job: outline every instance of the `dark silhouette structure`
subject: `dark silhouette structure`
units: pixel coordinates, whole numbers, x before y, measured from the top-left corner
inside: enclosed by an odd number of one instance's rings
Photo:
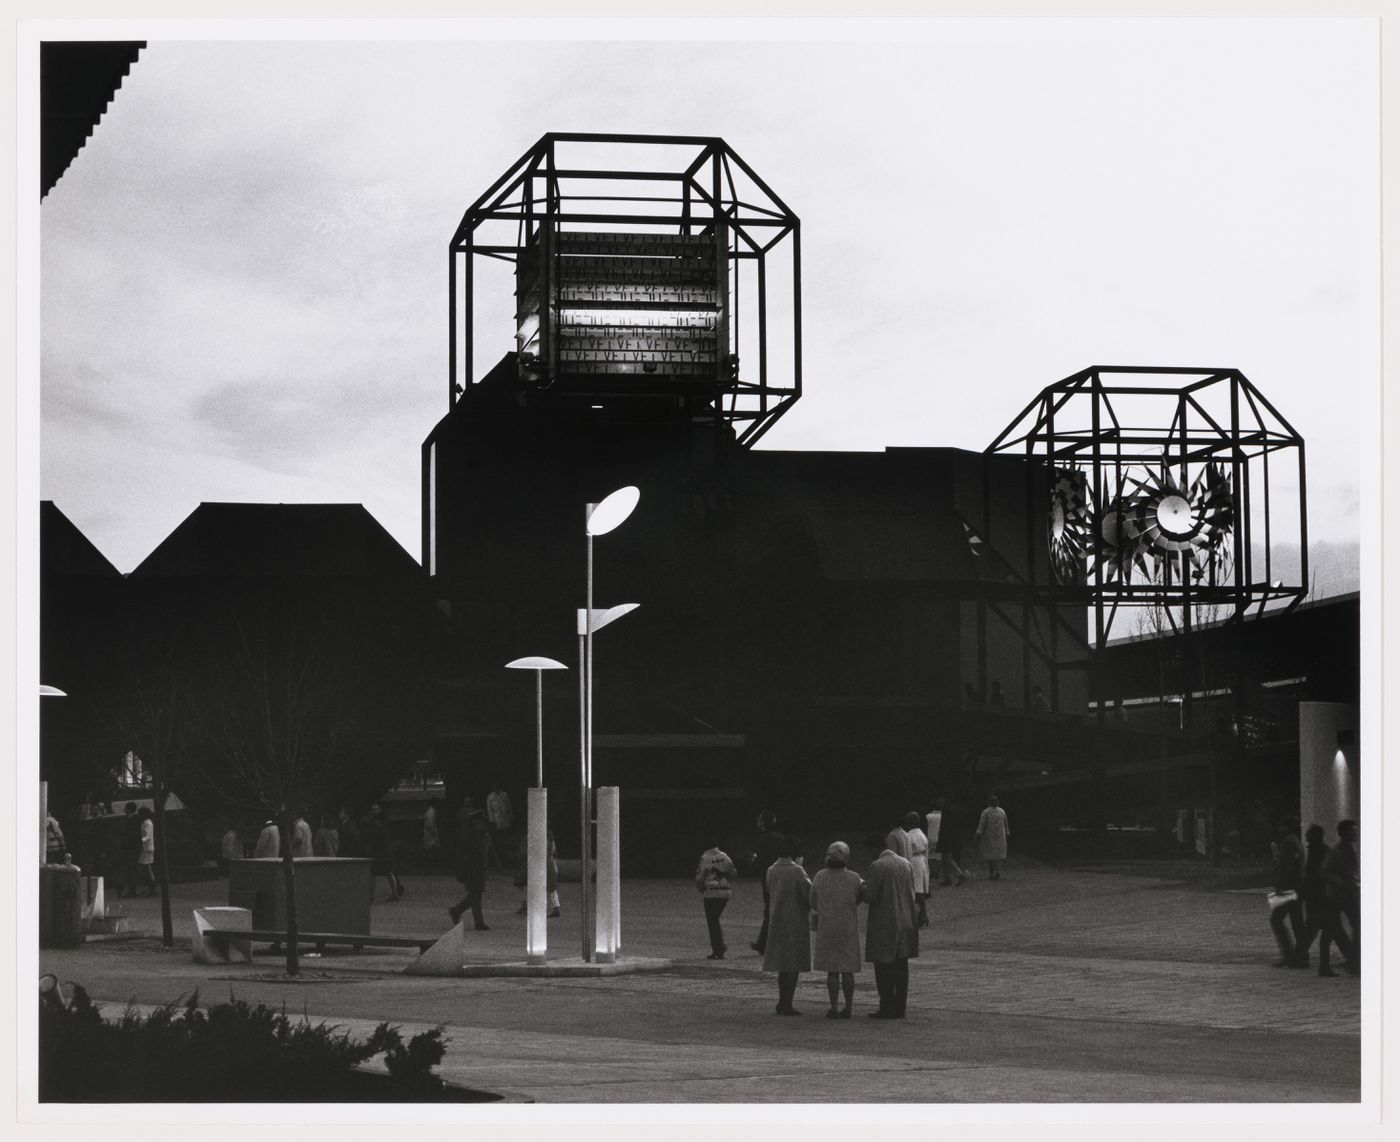
[[[43,769],[53,804],[71,812],[90,790],[114,796],[113,773],[155,720],[180,724],[163,739],[179,748],[179,794],[206,818],[215,811],[260,819],[279,804],[301,809],[312,798],[365,807],[419,759],[431,756],[439,677],[452,674],[453,639],[447,623],[428,594],[417,563],[358,505],[203,504],[124,579],[109,569],[52,505],[44,505],[43,561],[46,596],[43,667],[70,696],[43,723]],[[132,720],[144,708],[145,724]]]
[[[357,506],[202,505],[123,584],[52,508],[46,508],[45,576],[114,590],[154,623],[192,632],[207,640],[186,654],[196,676],[222,679],[228,634],[312,621],[358,726],[336,801],[374,798],[417,761],[442,774],[444,803],[534,783],[534,695],[504,664],[525,655],[574,660],[575,612],[584,602],[584,506],[627,484],[641,489],[638,509],[594,554],[595,606],[639,602],[641,610],[596,640],[593,784],[621,786],[627,870],[688,870],[692,856],[767,804],[806,830],[879,818],[893,806],[929,806],[939,792],[967,801],[993,787],[1019,787],[1018,836],[1067,813],[1104,825],[1114,796],[1140,800],[1133,764],[1201,753],[1200,741],[1164,742],[1159,726],[1107,725],[1107,702],[1151,696],[1100,670],[1120,607],[1156,608],[1188,636],[1203,604],[1239,619],[1297,603],[1304,589],[1275,577],[1269,544],[1286,523],[1305,531],[1302,441],[1239,371],[1094,367],[1047,388],[987,451],[898,447],[875,453],[767,451],[754,446],[802,393],[800,219],[723,140],[705,136],[545,135],[469,208],[450,240],[449,409],[423,442],[421,569]],[[578,774],[578,697],[566,686],[545,686],[544,771],[565,856]],[[1270,470],[1296,471],[1297,504],[1270,490]],[[46,655],[68,621],[45,610]],[[1244,659],[1235,662],[1231,693],[1247,694]],[[1174,693],[1208,691],[1199,672]],[[1213,798],[1220,760],[1206,750]]]
[[[91,135],[145,45],[145,41],[47,41],[40,44],[40,89],[41,115],[40,156],[41,200],[52,190]]]
[[[594,557],[598,604],[640,601],[639,614],[597,642],[596,781],[623,787],[630,845],[660,816],[655,842],[694,815],[737,814],[742,798],[779,802],[807,816],[853,811],[828,799],[844,772],[862,775],[855,794],[875,806],[955,778],[968,754],[1029,736],[1016,719],[976,719],[961,709],[964,685],[1002,684],[1010,712],[1027,709],[1035,685],[1048,690],[1059,671],[1058,708],[1076,715],[1086,707],[1083,603],[1052,608],[1034,588],[1050,575],[1041,502],[1027,503],[1027,459],[935,448],[866,453],[762,452],[752,446],[801,392],[799,219],[722,140],[664,137],[546,135],[469,209],[452,242],[452,367],[449,411],[423,444],[424,562],[435,595],[470,640],[471,684],[500,697],[461,708],[461,727],[438,742],[444,772],[525,772],[527,722],[500,667],[524,653],[571,658],[573,611],[582,601],[583,507],[625,483],[641,488],[641,506]],[[514,270],[515,344],[474,384],[463,373],[491,334],[473,324],[483,279],[472,265],[499,262]],[[557,687],[546,741],[575,741],[573,694]],[[558,746],[546,760],[546,783],[567,788],[576,758]],[[618,165],[627,148],[671,157],[675,170]],[[1052,716],[1039,752],[1076,749]],[[1053,624],[1080,633],[1057,662]],[[779,354],[775,325],[793,334],[792,348]],[[677,837],[677,859],[705,838]],[[785,277],[775,271],[786,242],[793,246]]]

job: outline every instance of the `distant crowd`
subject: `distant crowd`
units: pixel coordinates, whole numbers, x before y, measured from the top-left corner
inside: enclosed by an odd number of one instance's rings
[[[976,816],[955,798],[940,798],[933,813],[901,813],[884,834],[864,838],[876,855],[861,876],[851,868],[851,844],[838,838],[826,845],[822,867],[810,876],[803,866],[803,840],[768,810],[758,815],[753,838],[736,861],[716,843],[700,856],[694,878],[709,936],[710,960],[724,960],[729,950],[721,920],[741,870],[761,878],[764,918],[750,947],[762,956],[762,969],[778,976],[777,1014],[792,1015],[798,976],[810,970],[827,973],[830,1019],[851,1017],[855,976],[866,962],[872,965],[880,1002],[872,1017],[903,1018],[907,1008],[908,960],[919,955],[919,930],[929,925],[928,901],[934,886],[960,887],[970,879],[972,864],[983,865],[987,882],[1000,881],[1010,835],[1007,814],[992,794]],[[1324,826],[1312,823],[1302,835],[1297,819],[1284,819],[1277,824],[1267,914],[1282,968],[1310,969],[1314,946],[1319,977],[1360,973],[1360,876],[1357,822],[1339,820],[1331,846]],[[482,907],[490,870],[510,873],[519,896],[517,913],[524,913],[527,877],[523,830],[516,830],[511,798],[497,782],[483,802],[466,796],[450,822],[440,797],[429,802],[418,825],[416,866],[451,868],[465,893],[448,911],[454,925],[470,914],[474,930],[489,930]],[[286,831],[274,819],[264,819],[255,836],[226,821],[218,855],[223,872],[237,859],[361,857],[371,861],[371,894],[384,880],[387,902],[399,901],[407,892],[399,870],[405,843],[392,837],[384,809],[376,803],[360,815],[347,806],[318,813],[295,812]],[[156,839],[151,808],[127,801],[120,815],[89,797],[78,817],[76,845],[52,814],[45,821],[45,852],[48,863],[66,863],[75,848],[80,863],[108,878],[110,892],[125,897],[156,894]],[[561,916],[553,831],[547,835],[546,887],[548,917]],[[860,906],[866,907],[864,950],[860,938]]]

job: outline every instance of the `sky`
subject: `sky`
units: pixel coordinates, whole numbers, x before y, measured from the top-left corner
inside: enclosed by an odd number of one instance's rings
[[[1092,364],[1219,366],[1241,369],[1307,441],[1310,546],[1320,595],[1355,589],[1364,528],[1362,458],[1374,446],[1379,225],[1376,25],[1343,20],[960,20],[782,25],[776,39],[728,40],[732,24],[681,39],[583,40],[151,41],[97,130],[40,209],[40,486],[122,572],[132,569],[201,501],[362,502],[414,557],[420,556],[420,443],[447,410],[447,244],[466,207],[547,130],[721,135],[802,219],[804,396],[759,445],[770,449],[877,450],[887,446],[986,447],[1043,387]],[[479,332],[478,377],[510,344],[509,326]]]

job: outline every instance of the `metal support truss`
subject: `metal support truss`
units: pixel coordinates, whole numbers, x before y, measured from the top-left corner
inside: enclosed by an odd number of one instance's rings
[[[1028,496],[1044,504],[1044,527],[1031,524],[1029,564],[1046,568],[1034,589],[1043,602],[1092,606],[1096,646],[1105,645],[1123,608],[1157,608],[1171,625],[1191,622],[1191,608],[1224,608],[1238,621],[1275,603],[1293,608],[1305,596],[1308,579],[1304,442],[1259,390],[1238,370],[1096,365],[1046,388],[988,448],[988,453],[1021,454],[1028,460]],[[1286,582],[1275,550],[1281,539],[1301,545],[1296,582]]]
[[[665,407],[728,424],[740,446],[753,444],[801,394],[800,220],[721,138],[687,136],[550,133],[542,137],[467,210],[450,242],[449,407],[473,384],[478,268],[484,260],[505,261],[516,268],[516,384],[547,399],[603,407]]]

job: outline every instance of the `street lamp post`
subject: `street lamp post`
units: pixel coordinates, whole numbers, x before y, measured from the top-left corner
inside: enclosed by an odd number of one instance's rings
[[[613,492],[597,504],[586,504],[585,522],[586,544],[586,589],[585,608],[578,612],[577,623],[580,646],[580,864],[582,915],[582,960],[589,963],[592,958],[595,928],[591,874],[592,772],[592,636],[595,631],[636,608],[639,604],[625,604],[597,611],[593,606],[593,537],[611,532],[629,517],[639,501],[639,490],[631,485]]]
[[[547,792],[543,783],[543,722],[542,675],[545,670],[568,669],[562,663],[543,657],[526,657],[505,664],[507,669],[534,670],[536,678],[536,785],[527,792],[527,818],[526,951],[527,963],[544,964],[547,958],[547,901],[548,821]]]
[[[47,836],[48,798],[47,781],[40,781],[39,845],[40,863],[41,867],[47,863]],[[54,686],[42,683],[39,687],[39,694],[41,698],[54,697],[67,697],[66,692]]]

